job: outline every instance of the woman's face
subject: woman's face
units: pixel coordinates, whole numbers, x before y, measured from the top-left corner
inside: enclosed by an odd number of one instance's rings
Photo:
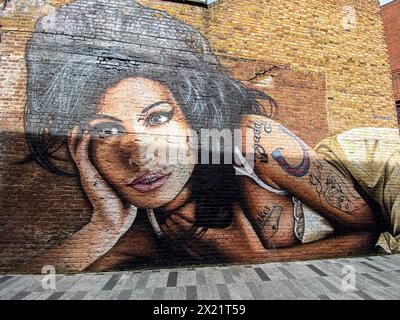
[[[140,208],[158,208],[166,205],[176,198],[184,188],[194,169],[195,152],[190,149],[189,142],[192,137],[190,133],[190,128],[180,108],[168,88],[158,82],[143,78],[126,78],[107,90],[104,94],[98,108],[96,118],[90,123],[94,131],[94,139],[92,143],[92,155],[94,163],[102,175],[127,201]]]

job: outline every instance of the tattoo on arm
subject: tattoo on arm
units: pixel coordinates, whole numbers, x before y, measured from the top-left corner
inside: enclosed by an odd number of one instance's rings
[[[253,121],[251,126],[246,126],[249,128],[253,130],[253,140],[254,144],[253,144],[255,156],[257,159],[264,163],[268,163],[269,162],[269,158],[267,153],[266,152],[264,147],[260,144],[261,138],[263,133],[270,134],[272,131],[272,126],[269,124],[265,122],[261,121]]]
[[[286,134],[299,143],[303,152],[303,157],[301,163],[298,165],[293,165],[288,162],[283,155],[279,148],[275,149],[272,153],[272,157],[280,166],[283,170],[292,176],[297,177],[302,177],[306,175],[309,171],[311,162],[309,153],[308,148],[304,142],[284,127],[280,126],[279,128]],[[264,163],[269,163],[269,157],[264,147],[260,142],[263,134],[270,134],[272,131],[272,125],[263,121],[252,121],[251,125],[247,127],[253,130],[253,146],[256,159],[257,159]]]
[[[271,240],[276,233],[278,233],[279,229],[280,219],[284,209],[282,205],[276,205],[271,209],[268,205],[264,205],[266,206],[260,211],[258,213],[256,221],[257,223],[258,231],[263,233],[269,246]]]
[[[287,129],[281,126],[280,129],[299,143],[302,149],[303,153],[303,158],[300,164],[296,166],[290,164],[284,157],[279,149],[275,149],[272,154],[272,158],[279,164],[282,169],[290,175],[296,177],[302,177],[306,175],[309,171],[310,167],[310,156],[307,147],[304,142],[294,135]]]
[[[345,213],[351,214],[353,209],[353,201],[362,199],[360,196],[353,193],[348,189],[344,180],[340,175],[340,174],[333,169],[331,169],[324,179],[322,175],[323,166],[320,161],[316,160],[313,164],[315,168],[315,171],[310,173],[310,184],[315,186],[317,192],[321,200],[326,200],[320,203],[325,207],[324,202],[328,204],[329,206],[337,209]]]

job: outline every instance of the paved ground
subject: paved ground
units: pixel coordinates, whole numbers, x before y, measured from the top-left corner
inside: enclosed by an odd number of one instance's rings
[[[345,259],[286,263],[274,263],[262,265],[191,268],[168,270],[151,270],[136,272],[129,272],[94,274],[62,275],[56,276],[56,290],[43,290],[42,283],[43,276],[18,276],[6,275],[0,276],[0,300],[39,299],[119,299],[124,300],[128,299],[185,300],[212,300],[271,299],[353,299],[360,300],[383,299],[400,299],[400,255]],[[341,283],[352,285],[349,276],[344,279],[346,273],[351,275],[352,270],[356,270],[355,287],[344,291]]]

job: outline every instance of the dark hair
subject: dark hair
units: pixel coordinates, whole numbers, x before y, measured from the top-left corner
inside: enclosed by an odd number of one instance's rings
[[[75,125],[79,125],[96,112],[98,102],[105,90],[126,77],[143,77],[160,82],[168,87],[175,97],[192,129],[198,131],[203,128],[219,130],[238,127],[243,113],[262,113],[262,108],[257,100],[265,99],[271,107],[275,105],[273,99],[259,92],[250,90],[231,78],[221,66],[211,49],[206,38],[198,31],[164,12],[145,7],[132,0],[77,0],[71,4],[62,7],[40,20],[29,43],[26,56],[28,75],[27,88],[28,96],[25,114],[25,128],[26,140],[30,150],[30,155],[27,160],[34,160],[42,167],[56,174],[72,175],[61,166],[56,152],[65,147],[68,131]],[[232,166],[207,166],[197,165],[193,178],[200,177],[195,186],[194,194],[200,197],[204,195],[206,190],[208,198],[213,192],[215,201],[212,205],[208,199],[207,211],[212,207],[218,211],[226,205],[221,202],[221,184],[231,178],[233,170]],[[205,169],[208,173],[208,183],[204,177]]]

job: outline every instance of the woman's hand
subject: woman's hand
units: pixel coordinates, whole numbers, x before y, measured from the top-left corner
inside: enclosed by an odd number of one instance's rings
[[[48,265],[54,266],[58,272],[66,272],[70,271],[74,272],[83,271],[112,249],[121,237],[126,233],[133,223],[136,217],[137,212],[137,208],[130,205],[125,205],[115,192],[101,176],[90,160],[89,155],[90,133],[86,130],[81,136],[82,130],[76,126],[70,133],[68,139],[68,144],[72,157],[75,162],[80,174],[81,183],[93,208],[93,214],[90,222],[63,242],[62,244],[29,261],[18,268],[17,271],[26,272],[41,272],[43,266]]]
[[[81,183],[90,202],[93,208],[92,218],[90,223],[100,229],[104,228],[113,234],[120,235],[124,234],[133,223],[136,217],[137,209],[129,204],[124,204],[118,195],[112,188],[103,178],[95,167],[91,162],[89,156],[90,134],[88,130],[84,131],[78,127],[74,127],[70,132],[68,139],[68,144],[71,155],[79,171]]]

